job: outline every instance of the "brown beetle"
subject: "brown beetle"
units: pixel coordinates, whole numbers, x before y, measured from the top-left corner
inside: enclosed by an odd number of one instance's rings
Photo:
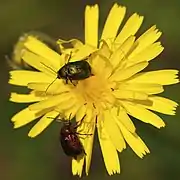
[[[64,153],[68,156],[73,157],[75,159],[77,159],[77,156],[82,155],[86,155],[86,153],[82,144],[78,136],[79,135],[93,135],[91,134],[82,134],[77,132],[77,128],[81,125],[81,123],[85,117],[86,115],[82,118],[82,119],[80,123],[75,125],[72,125],[70,118],[69,119],[68,121],[64,119],[56,119],[63,122],[63,126],[61,127],[59,140],[60,140],[62,148],[63,148]]]

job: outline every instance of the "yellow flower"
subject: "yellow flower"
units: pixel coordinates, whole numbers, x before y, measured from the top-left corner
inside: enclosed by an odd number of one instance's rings
[[[76,117],[76,122],[80,121],[86,114],[81,126],[77,129],[83,133],[92,133],[93,135],[80,139],[87,155],[82,158],[77,160],[72,159],[72,171],[74,175],[82,175],[83,164],[85,163],[85,171],[88,176],[91,159],[94,134],[96,127],[105,165],[109,175],[116,173],[120,173],[120,165],[118,153],[125,149],[127,143],[140,158],[150,151],[137,133],[134,125],[129,116],[131,116],[143,122],[148,123],[158,128],[166,126],[161,118],[151,111],[155,111],[169,115],[174,115],[177,105],[174,101],[155,95],[163,92],[163,85],[168,85],[178,83],[177,74],[178,70],[161,70],[146,72],[147,71],[139,72],[146,68],[151,60],[158,56],[163,50],[161,43],[157,41],[161,35],[154,25],[138,38],[134,37],[143,22],[143,17],[135,13],[129,18],[120,32],[117,33],[125,15],[126,9],[125,7],[114,4],[106,20],[100,40],[98,40],[98,30],[99,10],[97,5],[93,6],[87,6],[85,12],[85,44],[75,38],[69,41],[58,40],[58,43],[62,53],[61,55],[52,50],[43,43],[30,35],[24,43],[25,49],[22,50],[22,58],[25,62],[39,71],[28,71],[18,70],[9,72],[11,76],[9,82],[11,84],[28,87],[31,90],[29,94],[18,94],[14,92],[11,93],[10,101],[21,103],[32,103],[25,109],[15,115],[12,119],[15,128],[20,127],[40,117],[41,118],[30,131],[28,135],[34,137],[41,133],[53,120],[49,117],[56,118],[62,111],[66,117]],[[83,80],[78,81],[77,85],[67,84],[61,79],[57,79],[53,84],[52,82],[57,76],[58,71],[67,61],[67,55],[72,52],[71,61],[81,60],[88,57],[88,61],[92,68],[93,76]],[[65,48],[65,43],[70,43],[73,48]]]

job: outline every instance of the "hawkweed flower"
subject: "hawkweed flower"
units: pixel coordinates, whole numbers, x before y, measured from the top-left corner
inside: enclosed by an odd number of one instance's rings
[[[93,135],[85,137],[81,139],[86,155],[82,158],[72,160],[72,174],[82,176],[83,165],[85,162],[85,171],[88,176],[92,152],[94,134],[96,127],[106,169],[109,175],[120,173],[120,165],[118,153],[125,149],[127,144],[131,147],[134,152],[141,158],[150,151],[143,141],[138,135],[135,127],[130,117],[134,117],[138,120],[152,125],[158,128],[166,126],[161,118],[152,111],[174,116],[177,105],[177,103],[169,99],[156,95],[164,91],[163,85],[171,85],[179,82],[177,78],[178,71],[169,69],[146,72],[144,69],[148,66],[149,62],[159,55],[164,49],[158,40],[162,33],[154,26],[150,27],[147,31],[137,38],[135,35],[139,29],[143,21],[143,17],[135,13],[128,19],[123,28],[119,32],[119,28],[125,15],[126,7],[115,4],[110,11],[104,26],[100,39],[98,39],[98,28],[99,12],[98,5],[91,6],[87,6],[85,10],[85,42],[75,39],[67,41],[61,40],[56,41],[62,53],[63,54],[59,54],[32,36],[28,36],[21,54],[22,59],[30,66],[31,66],[39,71],[29,71],[21,70],[11,71],[9,83],[15,85],[27,87],[30,91],[29,94],[18,94],[14,92],[11,93],[10,101],[21,103],[32,103],[27,107],[11,118],[14,124],[14,128],[18,128],[35,120],[40,118],[28,134],[30,137],[34,137],[41,133],[52,121],[62,113],[67,117],[75,117],[78,123],[86,114],[81,126],[78,127],[78,131],[85,133],[92,133]],[[71,52],[71,57],[70,62],[79,60],[86,59],[91,66],[93,75],[86,79],[78,81],[75,86],[70,83],[66,84],[64,80],[60,79],[56,79],[58,70],[66,63]],[[69,43],[73,46],[67,49],[65,43]]]

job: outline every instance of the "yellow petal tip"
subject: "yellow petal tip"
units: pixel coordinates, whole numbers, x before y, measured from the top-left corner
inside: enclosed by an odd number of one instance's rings
[[[113,7],[112,8],[112,9],[116,8],[117,10],[119,8],[126,9],[126,7],[118,4],[119,3],[114,3]]]
[[[13,116],[11,119],[11,122],[15,122],[16,121]]]
[[[36,137],[30,134],[28,134],[28,137],[32,138]]]
[[[34,138],[39,134],[35,133],[37,134],[31,132],[31,129],[29,133],[28,132],[28,137],[33,138]]]
[[[96,5],[87,5],[86,8],[87,12],[89,10],[95,9],[98,9],[98,4],[94,4]]]
[[[164,122],[158,126],[156,127],[160,129],[161,128],[165,127],[165,123]]]
[[[144,16],[137,14],[139,13],[135,13],[131,16],[137,17],[135,18],[139,18],[140,21],[143,21],[144,17]]]
[[[14,125],[14,129],[16,129],[22,126],[20,124],[15,122]]]

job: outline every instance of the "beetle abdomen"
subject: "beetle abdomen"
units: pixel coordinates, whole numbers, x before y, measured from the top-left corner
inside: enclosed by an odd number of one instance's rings
[[[78,155],[82,155],[80,154],[84,153],[84,149],[77,135],[75,134],[69,134],[69,135],[65,137],[61,135],[60,139],[63,150],[67,156],[70,156],[75,158],[76,159]]]

